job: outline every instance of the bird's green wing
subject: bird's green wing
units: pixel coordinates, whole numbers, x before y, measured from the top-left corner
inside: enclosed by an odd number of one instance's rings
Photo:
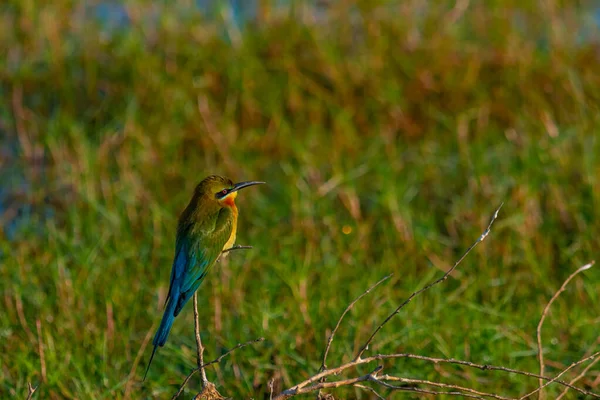
[[[230,208],[223,208],[215,218],[199,227],[191,225],[178,230],[178,235],[176,245],[176,254],[171,275],[169,295],[175,297],[177,304],[174,312],[174,316],[178,315],[181,310],[199,286],[210,268],[219,257],[224,246],[230,237],[233,227],[233,216]]]

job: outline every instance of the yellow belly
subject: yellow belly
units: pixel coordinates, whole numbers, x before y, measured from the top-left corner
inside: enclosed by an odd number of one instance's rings
[[[236,239],[237,223],[238,210],[234,203],[232,202],[230,206],[233,213],[233,224],[231,233],[230,237],[226,243],[223,248],[223,250],[226,250],[230,248],[234,245]],[[227,253],[222,254],[226,256]]]
[[[236,239],[236,224],[234,224],[231,235],[229,239],[224,246],[223,249],[224,250],[231,248],[234,244]]]

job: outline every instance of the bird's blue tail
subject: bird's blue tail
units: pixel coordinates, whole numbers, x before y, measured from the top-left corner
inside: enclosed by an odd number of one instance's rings
[[[177,303],[177,296],[171,296],[168,302],[159,327],[154,337],[153,342],[154,347],[144,376],[144,381],[149,369],[158,346],[162,347],[166,342],[175,317],[175,311]]]

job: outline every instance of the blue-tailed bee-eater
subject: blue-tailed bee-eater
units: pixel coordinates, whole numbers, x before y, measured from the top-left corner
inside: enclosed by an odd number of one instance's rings
[[[158,346],[164,346],[175,318],[193,295],[200,285],[210,268],[217,260],[223,251],[233,247],[236,237],[238,210],[235,203],[235,199],[240,189],[265,182],[254,181],[242,182],[234,184],[229,178],[213,175],[204,179],[196,186],[192,199],[179,218],[175,247],[175,253],[170,278],[170,285],[165,304],[165,310],[159,327],[153,340],[153,349],[144,378],[145,379]]]

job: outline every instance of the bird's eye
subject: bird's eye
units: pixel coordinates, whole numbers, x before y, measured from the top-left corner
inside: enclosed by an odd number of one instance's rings
[[[224,198],[227,195],[228,191],[227,189],[224,189],[216,193],[215,197],[218,199]]]

